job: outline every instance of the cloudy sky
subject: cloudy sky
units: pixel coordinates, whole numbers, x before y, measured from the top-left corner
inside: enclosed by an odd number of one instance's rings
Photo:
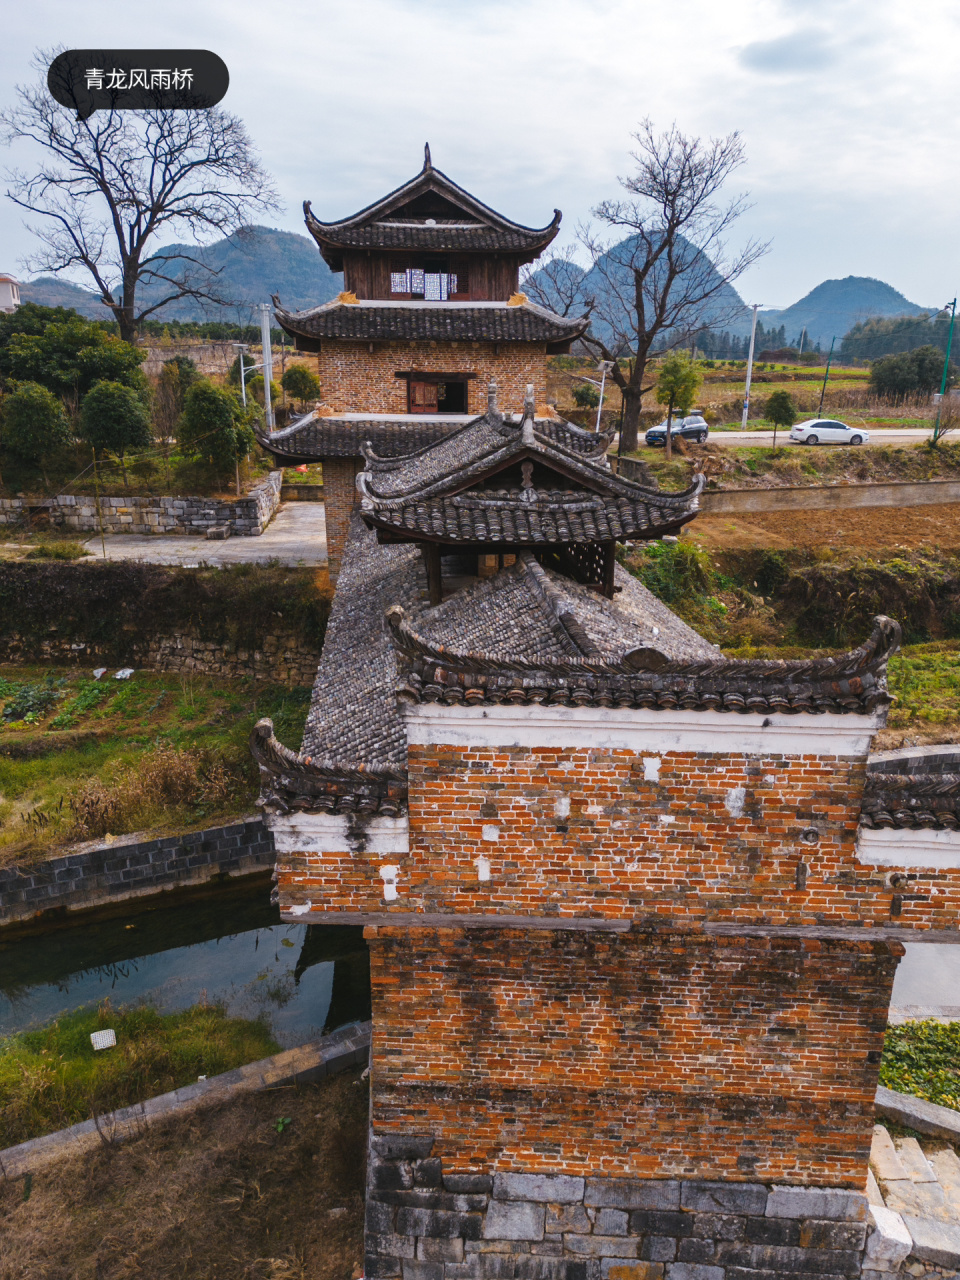
[[[629,171],[630,134],[642,116],[698,134],[743,133],[748,157],[737,188],[749,191],[754,205],[739,225],[743,235],[773,241],[770,253],[739,285],[747,301],[786,306],[825,278],[860,275],[882,278],[922,305],[940,305],[960,288],[955,231],[960,195],[957,161],[960,120],[953,83],[960,44],[960,7],[948,0],[675,0],[668,4],[617,0],[293,0],[274,6],[243,0],[168,0],[150,7],[112,0],[40,0],[6,7],[0,61],[0,102],[11,103],[16,83],[32,78],[31,59],[37,47],[209,48],[223,56],[232,84],[224,106],[244,117],[286,205],[273,224],[302,231],[300,203],[310,197],[320,218],[344,216],[409,177],[421,167],[423,140],[429,139],[437,167],[518,222],[542,226],[560,206],[567,239],[597,201],[617,192],[617,175]],[[17,208],[0,202],[0,269],[14,269],[32,244]],[[29,152],[11,149],[0,160],[29,168]]]

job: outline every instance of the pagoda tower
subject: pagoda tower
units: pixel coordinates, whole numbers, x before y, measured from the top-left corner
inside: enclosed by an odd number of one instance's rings
[[[433,166],[427,145],[422,170],[413,179],[355,214],[333,223],[320,222],[305,201],[305,223],[329,268],[344,275],[344,288],[334,302],[292,313],[275,297],[277,323],[292,337],[298,350],[318,354],[322,401],[316,415],[259,440],[282,464],[322,461],[330,577],[339,573],[350,514],[356,503],[355,478],[362,464],[362,446],[368,441],[380,456],[389,457],[432,443],[485,411],[487,383],[497,381],[502,405],[519,412],[529,384],[540,406],[546,399],[546,355],[565,352],[587,327],[587,317],[564,318],[532,303],[519,290],[520,267],[535,260],[558,234],[561,213],[540,229],[520,225],[489,208]]]

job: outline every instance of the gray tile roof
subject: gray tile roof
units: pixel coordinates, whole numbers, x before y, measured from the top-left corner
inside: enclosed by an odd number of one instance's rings
[[[541,228],[531,228],[512,221],[483,203],[431,164],[428,151],[422,170],[413,178],[366,207],[342,220],[325,223],[316,218],[308,200],[303,207],[306,227],[317,243],[323,256],[334,271],[342,270],[342,249],[412,249],[433,252],[448,250],[462,252],[511,253],[528,262],[540,254],[558,234],[561,218],[560,210],[556,210],[550,223]],[[408,211],[412,203],[430,196],[438,197],[456,212],[456,220],[443,214],[433,219],[434,225],[428,226],[426,216],[410,216]],[[397,221],[421,225],[396,225]]]
[[[610,439],[555,419],[535,418],[529,401],[525,419],[503,418],[492,405],[487,414],[410,457],[384,460],[366,449],[367,466],[358,478],[362,514],[368,523],[391,533],[452,543],[522,545],[581,544],[656,537],[675,532],[696,515],[703,482],[699,475],[690,489],[674,494],[648,489],[611,471],[605,452]],[[540,466],[522,481],[517,464],[529,462]]]
[[[280,462],[298,464],[336,457],[362,457],[364,443],[370,443],[378,455],[387,458],[399,457],[439,440],[460,428],[463,420],[450,421],[440,417],[425,421],[421,418],[407,418],[385,419],[381,416],[366,418],[321,417],[312,416],[278,432],[271,433],[257,428],[257,441]]]
[[[589,317],[565,318],[527,301],[521,304],[417,303],[333,302],[302,312],[289,312],[274,298],[277,323],[289,334],[314,341],[322,339],[373,341],[479,341],[507,343],[568,344],[581,335],[589,325]]]

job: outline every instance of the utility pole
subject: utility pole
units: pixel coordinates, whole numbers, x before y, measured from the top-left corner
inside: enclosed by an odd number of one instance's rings
[[[598,407],[595,431],[599,434],[601,423],[601,418],[605,388],[605,380],[608,373],[613,367],[613,362],[604,360],[599,362],[598,369],[602,373],[602,377],[600,387],[600,399]]]
[[[264,402],[266,421],[268,430],[273,431],[275,423],[271,400],[271,385],[273,368],[270,331],[271,309],[269,304],[263,302],[260,306],[264,388]]]
[[[748,356],[745,391],[743,405],[741,430],[746,431],[748,417],[756,332],[758,308],[760,304],[753,304],[753,314]]]
[[[823,402],[835,343],[835,336],[833,336],[831,342],[831,346],[825,371],[819,403],[817,417],[822,417]]]
[[[238,356],[241,385],[242,403],[244,408],[246,408],[245,377],[245,363],[244,354],[247,349],[248,344],[240,343],[232,343],[233,346],[238,349]]]
[[[936,418],[932,440],[932,444],[937,444],[941,436],[940,425],[943,400],[947,386],[948,374],[957,301],[956,296],[950,305],[951,313],[941,385]]]
[[[806,331],[806,326],[804,326],[801,331],[798,355],[802,355],[803,351],[804,342]]]

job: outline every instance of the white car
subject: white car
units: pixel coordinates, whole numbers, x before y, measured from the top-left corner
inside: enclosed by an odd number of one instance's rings
[[[806,420],[793,426],[790,431],[790,439],[798,443],[813,445],[820,443],[832,443],[858,445],[869,442],[869,434],[861,428],[852,428],[837,420],[817,418]]]

